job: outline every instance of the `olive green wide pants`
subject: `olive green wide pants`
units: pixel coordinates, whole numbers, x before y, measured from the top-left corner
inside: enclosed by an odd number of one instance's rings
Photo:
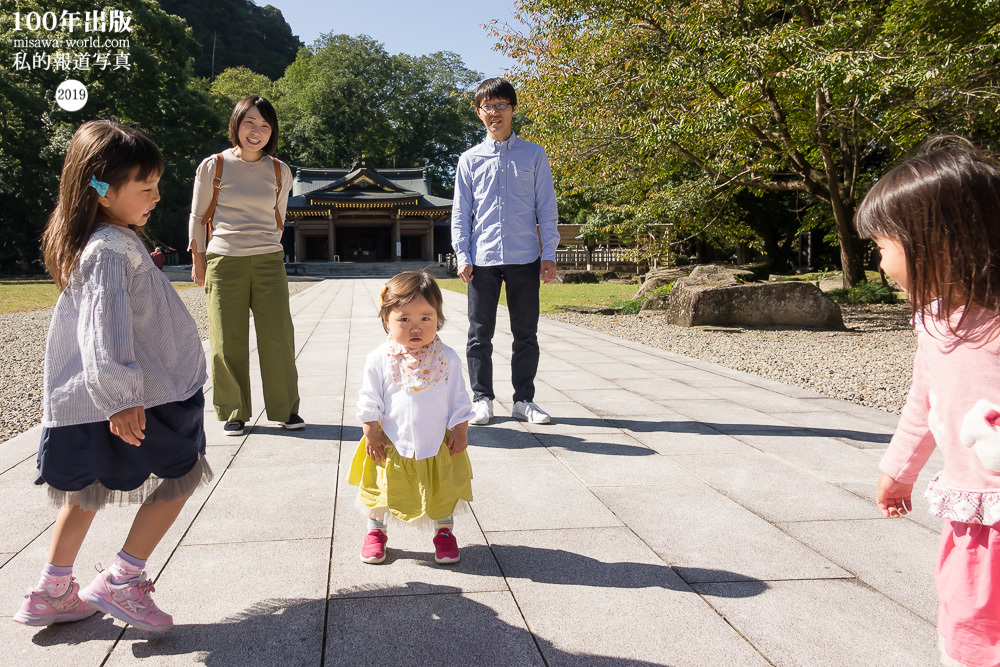
[[[208,253],[205,286],[209,324],[214,408],[219,421],[250,421],[252,414],[250,387],[249,313],[253,312],[267,420],[283,422],[299,410],[293,327],[290,313],[287,277],[283,261],[283,252],[272,253],[242,257]]]

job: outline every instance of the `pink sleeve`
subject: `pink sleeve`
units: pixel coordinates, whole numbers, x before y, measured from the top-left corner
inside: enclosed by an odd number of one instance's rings
[[[935,448],[936,443],[928,425],[929,401],[929,387],[924,345],[922,339],[919,344],[915,358],[912,385],[893,437],[879,464],[880,470],[898,482],[908,484],[915,482],[920,472]]]

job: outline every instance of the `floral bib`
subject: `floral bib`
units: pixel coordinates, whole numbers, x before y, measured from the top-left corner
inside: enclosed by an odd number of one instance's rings
[[[418,392],[435,387],[448,377],[448,357],[444,344],[437,335],[431,343],[413,351],[389,339],[387,354],[394,383],[406,391]]]

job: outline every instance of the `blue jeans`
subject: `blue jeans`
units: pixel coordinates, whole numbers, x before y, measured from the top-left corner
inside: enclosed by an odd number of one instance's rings
[[[495,332],[497,310],[502,283],[506,283],[506,294],[513,338],[511,367],[514,402],[534,400],[534,381],[539,359],[537,332],[539,313],[540,258],[529,264],[515,265],[473,266],[473,278],[468,284],[468,309],[470,324],[467,348],[467,357],[471,386],[475,400],[496,398],[493,389],[492,339]]]

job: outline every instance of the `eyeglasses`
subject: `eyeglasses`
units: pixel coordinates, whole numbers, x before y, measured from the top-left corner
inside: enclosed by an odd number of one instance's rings
[[[481,105],[478,108],[484,112],[489,113],[493,112],[494,110],[499,111],[503,111],[507,109],[511,104],[504,102],[500,102],[502,103]]]

